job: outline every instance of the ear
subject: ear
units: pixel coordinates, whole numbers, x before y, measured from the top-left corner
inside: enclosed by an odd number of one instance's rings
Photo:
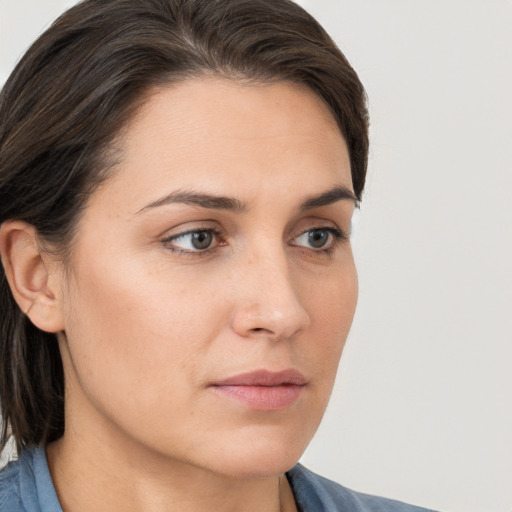
[[[59,298],[60,294],[60,280],[57,261],[42,249],[36,230],[33,226],[21,221],[6,221],[0,227],[0,256],[12,294],[20,308],[30,319],[35,326],[44,331],[56,333],[64,330],[64,321]]]

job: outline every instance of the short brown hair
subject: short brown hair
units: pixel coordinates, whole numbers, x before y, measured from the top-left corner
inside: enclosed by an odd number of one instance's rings
[[[105,158],[110,143],[140,105],[149,89],[206,74],[259,82],[286,80],[302,84],[314,91],[329,107],[348,146],[355,196],[361,199],[366,173],[368,149],[368,119],[365,92],[354,70],[324,29],[303,9],[289,0],[84,0],[66,12],[31,46],[6,83],[0,95],[0,224],[9,219],[23,220],[35,227],[41,238],[62,247],[67,247],[87,198],[97,184],[108,175],[108,162]],[[0,394],[3,422],[0,449],[5,445],[11,430],[19,450],[31,444],[45,444],[59,438],[64,432],[64,377],[56,336],[37,329],[18,308],[9,289],[4,270],[0,267]]]

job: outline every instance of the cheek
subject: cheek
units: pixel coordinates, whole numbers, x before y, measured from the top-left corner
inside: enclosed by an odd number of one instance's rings
[[[343,348],[352,324],[357,302],[358,290],[358,283],[356,270],[352,259],[337,272],[333,272],[329,279],[324,280],[319,286],[309,287],[309,291],[306,295],[307,307],[310,312],[311,322],[310,330],[314,342],[310,348],[321,362],[319,366],[324,369],[327,385],[332,385],[335,377]]]
[[[347,332],[350,328],[355,311],[358,293],[358,282],[356,268],[350,252],[342,263],[328,272],[317,280],[313,279],[305,283],[302,293],[303,300],[314,319],[333,331]]]
[[[189,388],[183,385],[197,379],[198,367],[204,359],[209,343],[218,330],[219,304],[207,298],[213,296],[207,285],[198,290],[178,276],[169,277],[166,272],[155,270],[148,272],[147,266],[131,264],[106,267],[89,265],[80,272],[81,278],[73,287],[76,292],[70,303],[66,328],[69,349],[80,386],[92,402],[115,401],[121,407],[141,408],[147,411],[157,410],[162,402],[185,400],[184,391]],[[103,404],[110,409],[117,405]],[[126,405],[126,397],[130,397],[130,404]],[[174,390],[172,397],[168,394],[170,389]]]

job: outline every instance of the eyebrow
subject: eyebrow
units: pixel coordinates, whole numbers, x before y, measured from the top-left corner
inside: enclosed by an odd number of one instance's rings
[[[232,197],[219,196],[197,192],[183,191],[175,191],[147,205],[137,212],[137,214],[149,209],[176,203],[192,205],[207,209],[222,210],[230,211],[240,214],[248,211],[248,205],[244,202]],[[312,209],[330,205],[341,200],[348,200],[354,203],[357,208],[358,200],[352,191],[348,188],[344,186],[335,186],[335,187],[318,195],[311,196],[305,199],[299,206],[299,211],[304,212]]]
[[[341,200],[347,200],[353,202],[356,207],[359,205],[359,201],[351,190],[344,186],[337,186],[319,195],[308,197],[300,206],[300,211],[305,211],[329,205]]]
[[[136,213],[140,213],[145,210],[165,205],[176,203],[186,204],[211,209],[232,211],[235,213],[244,213],[247,209],[247,205],[235,198],[227,197],[195,192],[177,191],[169,194],[164,197],[149,204]]]

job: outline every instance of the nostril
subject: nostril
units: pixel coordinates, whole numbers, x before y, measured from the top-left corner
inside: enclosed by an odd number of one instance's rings
[[[251,332],[255,333],[266,332],[272,332],[268,329],[262,328],[253,328],[252,327]]]
[[[303,331],[309,324],[309,315],[295,296],[288,292],[287,297],[283,294],[271,301],[262,294],[249,302],[237,306],[230,321],[232,327],[236,333],[245,338],[281,340],[291,338],[296,334]]]
[[[270,329],[264,328],[253,328],[249,331],[253,334],[258,334],[262,333],[267,335],[268,336],[270,335],[271,337],[275,336],[274,332]]]

